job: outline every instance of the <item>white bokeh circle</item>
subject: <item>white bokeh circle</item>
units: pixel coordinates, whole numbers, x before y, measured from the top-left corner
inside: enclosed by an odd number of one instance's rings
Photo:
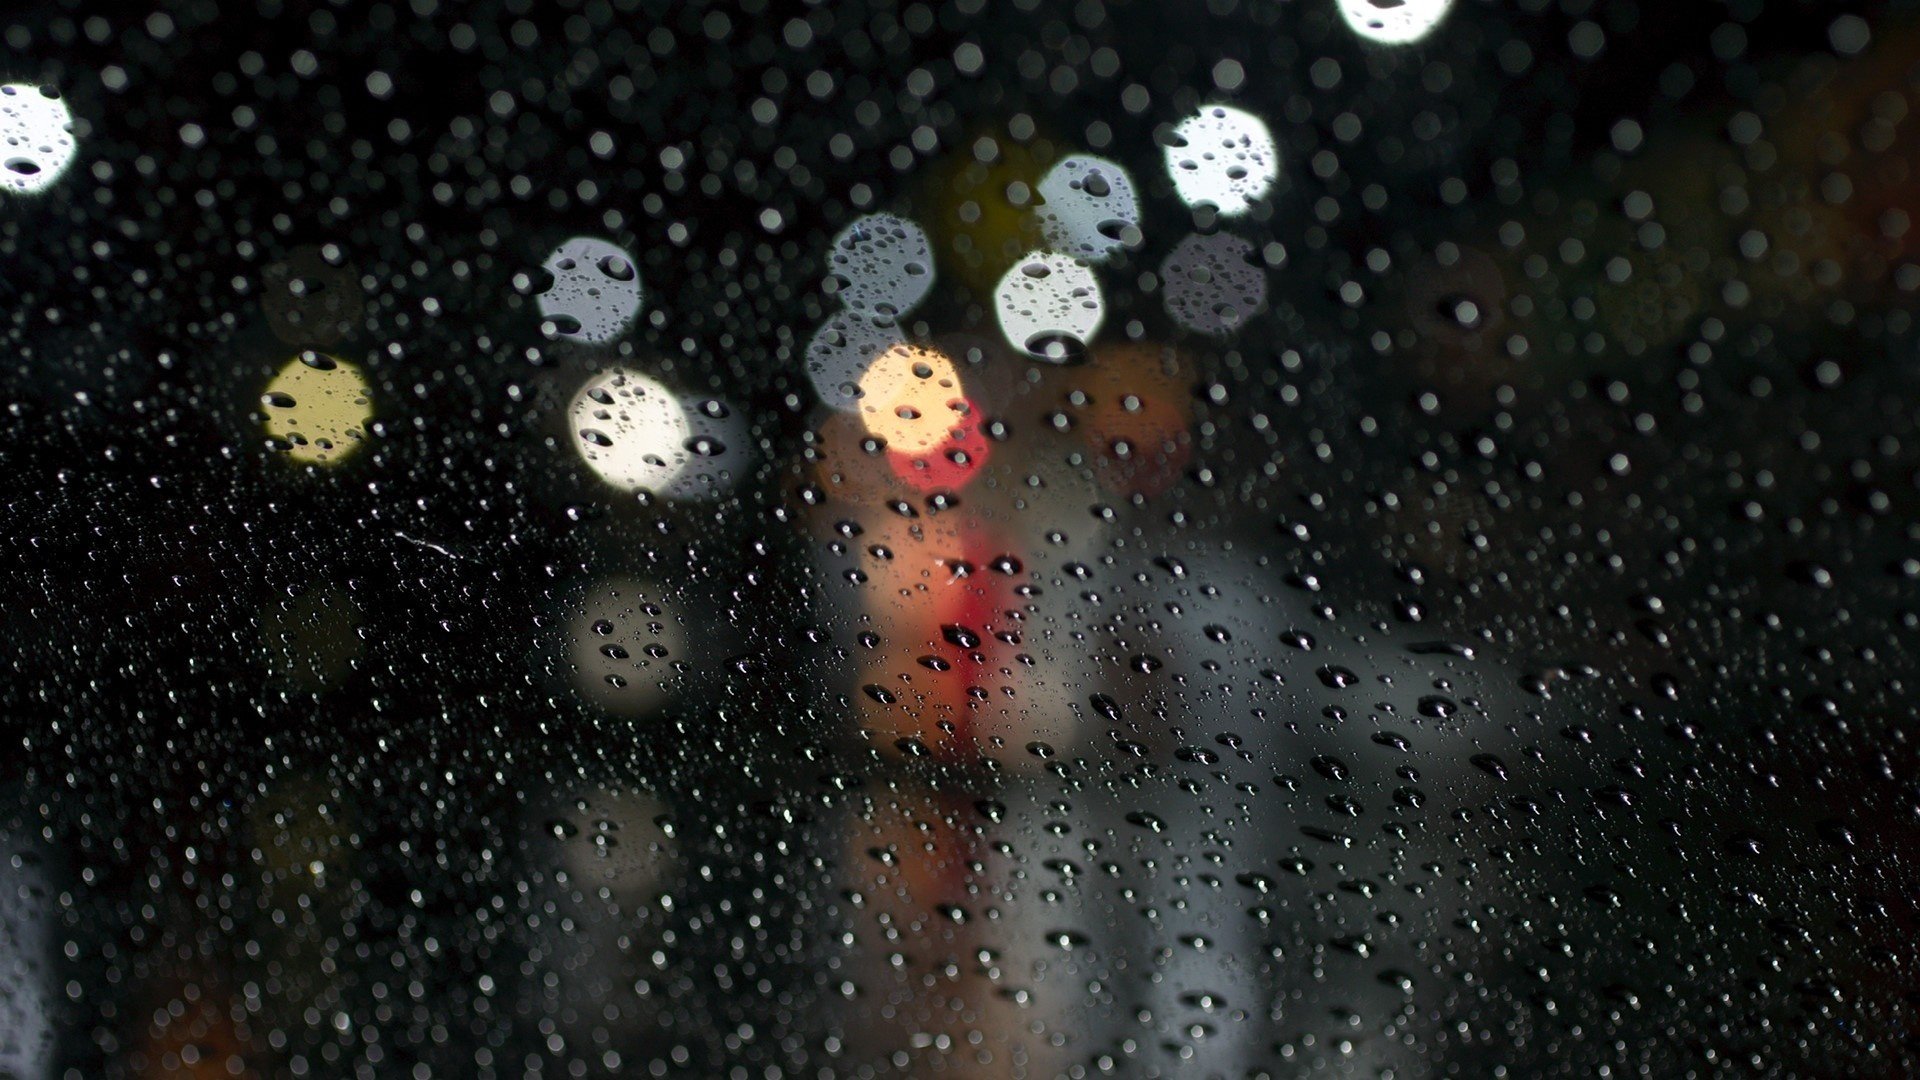
[[[688,416],[676,396],[660,383],[631,371],[615,370],[595,375],[578,392],[569,411],[574,447],[590,467],[606,482],[630,491],[645,490],[664,493],[686,468],[688,452],[685,444],[692,432]]]
[[[923,300],[934,283],[933,259],[927,235],[918,224],[892,214],[876,213],[858,219],[835,236],[829,256],[830,273],[838,298],[852,312],[885,318],[899,316]]]
[[[72,163],[77,148],[72,129],[72,116],[64,101],[47,90],[31,84],[13,83],[0,86],[0,190],[21,194],[39,193],[54,184]]]
[[[1212,205],[1223,218],[1243,214],[1270,191],[1279,174],[1279,150],[1265,122],[1251,113],[1229,106],[1211,104],[1174,127],[1163,150],[1168,171],[1180,198],[1190,206]]]
[[[642,286],[633,258],[624,250],[611,242],[589,237],[573,237],[557,247],[542,265],[553,278],[552,285],[536,298],[541,315],[555,323],[561,336],[593,344],[608,342],[623,332],[642,308]]]
[[[1340,11],[1349,29],[1362,38],[1379,44],[1398,45],[1416,42],[1431,33],[1451,8],[1453,0],[1337,0]]]
[[[1074,359],[1092,339],[1104,319],[1104,299],[1092,268],[1083,260],[1059,252],[1033,251],[1021,258],[1000,280],[995,291],[997,313],[1003,334],[1012,346],[1036,358],[1058,363]]]
[[[1073,155],[1059,161],[1036,186],[1044,202],[1039,211],[1040,224],[1050,246],[1095,263],[1107,261],[1116,253],[1139,242],[1140,213],[1132,182],[1121,165],[1092,155]]]

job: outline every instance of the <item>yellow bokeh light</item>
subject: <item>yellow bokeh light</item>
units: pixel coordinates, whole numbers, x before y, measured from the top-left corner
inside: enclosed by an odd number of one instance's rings
[[[368,384],[358,367],[342,360],[307,351],[288,361],[267,385],[261,399],[266,416],[265,425],[269,435],[288,446],[288,456],[296,462],[335,466],[358,450],[366,438],[364,426],[373,413]]]
[[[869,435],[885,441],[890,449],[910,454],[923,453],[945,443],[967,408],[958,370],[951,359],[937,350],[899,342],[875,359],[860,380],[861,419]]]

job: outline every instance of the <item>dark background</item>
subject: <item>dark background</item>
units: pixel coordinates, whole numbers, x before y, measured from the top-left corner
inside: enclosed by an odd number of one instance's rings
[[[3,875],[22,974],[0,993],[53,1021],[23,1052],[53,1075],[479,1075],[657,1071],[695,1075],[1293,1074],[1316,1064],[1369,1075],[1742,1072],[1905,1076],[1913,1070],[1916,776],[1912,741],[1920,382],[1910,310],[1913,119],[1864,149],[1864,125],[1910,109],[1920,36],[1911,5],[1460,3],[1432,38],[1398,51],[1363,46],[1326,3],[1099,4],[323,4],[23,6],[5,15],[7,80],[56,85],[77,119],[77,163],[46,195],[0,201],[0,538],[8,628]],[[937,220],[970,143],[1030,116],[1022,161],[1092,150],[1129,168],[1146,203],[1146,246],[1108,277],[1109,321],[1189,348],[1193,455],[1168,491],[997,521],[1028,540],[1031,634],[1059,632],[1060,678],[1092,734],[1045,766],[1017,739],[956,760],[903,758],[861,730],[859,636],[830,547],[842,515],[810,506],[808,450],[822,421],[796,358],[832,304],[819,287],[830,237],[872,208]],[[727,500],[683,505],[618,495],[592,479],[565,442],[567,396],[610,355],[542,336],[532,297],[544,253],[579,233],[634,251],[648,300],[625,351],[691,394],[724,394],[750,422],[755,466]],[[369,445],[337,470],[299,469],[259,433],[258,390],[294,351],[269,328],[264,269],[302,246],[334,244],[364,283],[364,317],[327,351],[362,364],[378,402]],[[659,582],[691,644],[664,705],[611,715],[572,688],[567,614],[609,573]],[[1217,99],[1266,117],[1283,150],[1274,200],[1234,223],[1193,220],[1166,182],[1154,132]],[[1186,341],[1139,280],[1182,235],[1223,227],[1267,247],[1271,309],[1229,342]],[[1421,300],[1444,244],[1488,253],[1535,349],[1523,363],[1434,321]],[[572,800],[600,788],[651,793],[625,831],[663,867],[643,895],[601,894],[565,857],[606,819]],[[1150,621],[1174,603],[1220,612],[1233,637],[1184,636],[1159,675],[1086,674],[1063,655],[1125,658],[1115,607]],[[930,333],[992,332],[978,272],[954,263],[918,319]],[[1038,538],[1105,510],[1120,542],[1056,560]],[[928,899],[888,844],[948,875],[961,920]],[[1669,241],[1649,247],[1621,210],[1630,191],[1650,192]],[[1868,53],[1836,56],[1827,30],[1844,10],[1874,28]],[[1524,271],[1571,236],[1591,249],[1579,266]],[[1728,135],[1742,111],[1763,119],[1769,155]],[[1053,452],[1015,425],[1007,460]],[[1747,228],[1771,233],[1768,260],[1737,254]],[[1597,57],[1568,44],[1588,20],[1606,36]],[[1618,287],[1596,269],[1618,253],[1639,275]],[[1220,59],[1244,66],[1237,89],[1214,85]],[[1356,690],[1317,677],[1329,664],[1357,672]]]

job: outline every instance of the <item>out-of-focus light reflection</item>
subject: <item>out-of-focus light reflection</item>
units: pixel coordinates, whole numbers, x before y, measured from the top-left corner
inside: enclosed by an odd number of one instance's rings
[[[1395,45],[1412,43],[1428,36],[1448,12],[1454,0],[1338,0],[1340,11],[1349,28],[1360,37],[1381,44]]]
[[[1059,161],[1040,182],[1038,190],[1045,204],[1039,210],[1042,229],[1050,245],[1059,250],[1099,264],[1140,242],[1140,214],[1131,181],[1123,168],[1114,162],[1088,155],[1074,155]]]
[[[849,312],[841,312],[828,319],[816,333],[806,349],[804,363],[808,378],[823,403],[836,410],[852,411],[858,408],[861,381],[875,359],[903,340],[898,329],[877,324],[872,318]]]
[[[966,485],[990,457],[990,445],[981,429],[981,420],[978,409],[970,399],[961,398],[947,403],[951,416],[945,437],[935,444],[920,452],[889,451],[888,460],[896,475],[922,492],[957,489]]]
[[[661,384],[638,373],[617,369],[594,376],[577,393],[569,414],[575,446],[589,466],[606,482],[629,491],[644,490],[663,492],[681,473],[686,463],[686,442],[692,433],[689,418],[674,394]]]
[[[1000,326],[1010,344],[1036,358],[1057,363],[1066,363],[1080,357],[1104,319],[1104,299],[1092,270],[1084,260],[1052,252],[1036,251],[1028,253],[1000,279],[995,295]]]
[[[1009,486],[1002,488],[1012,512],[1008,518],[1015,528],[1027,530],[1027,535],[1044,540],[1044,545],[1033,548],[1036,557],[1042,550],[1051,561],[1062,563],[1096,558],[1111,541],[1112,522],[1089,511],[1106,500],[1094,475],[1068,454],[1046,458],[1025,460]]]
[[[573,237],[557,247],[542,265],[553,278],[552,285],[536,298],[541,313],[561,336],[592,344],[608,342],[623,332],[642,308],[642,287],[633,258],[617,245],[592,237]]]
[[[540,829],[559,844],[559,861],[579,886],[590,891],[605,888],[612,899],[629,904],[658,889],[675,859],[674,843],[663,825],[668,807],[648,793],[627,791],[596,791],[572,801],[544,816]]]
[[[260,904],[250,930],[278,969],[278,976],[261,988],[262,1017],[297,1017],[329,999],[336,988],[334,935],[347,933],[367,863],[361,846],[362,824],[353,797],[312,766],[303,765],[273,778],[245,808],[245,849],[251,853],[247,872]],[[159,1066],[151,1075],[245,1075],[244,1044],[219,1053],[212,1036],[195,1045],[196,1036],[209,1033],[207,1019],[167,1008],[172,1017],[148,1031],[161,1060],[186,1050],[202,1054],[194,1071],[175,1071]],[[205,1004],[222,1002],[222,996],[206,980],[207,972],[186,972]],[[303,912],[300,920],[270,918],[264,913],[296,906]],[[177,993],[162,981],[160,993]]]
[[[321,248],[309,245],[292,250],[284,260],[268,266],[263,274],[264,284],[260,301],[271,332],[284,343],[295,348],[333,345],[352,332],[364,312],[364,298],[357,275],[351,268],[331,262]]]
[[[668,890],[677,882],[675,845],[667,805],[644,789],[592,789],[566,800],[544,797],[529,802],[527,824],[534,837],[526,846],[531,864],[520,888],[544,916],[528,922],[524,960],[496,1001],[541,1001],[544,1029],[570,1044],[612,1047],[603,1058],[611,1075],[628,1075],[620,1054],[645,1045],[649,1033],[666,1030],[673,995],[652,992],[644,976],[636,983],[635,959],[675,943],[675,933],[660,917],[675,907]]]
[[[352,455],[366,441],[364,427],[372,414],[370,389],[359,368],[348,362],[313,352],[303,352],[285,364],[264,389],[262,396],[267,434],[286,446],[288,456],[297,462],[333,467]]]
[[[271,887],[288,882],[303,896],[327,892],[329,881],[336,888],[350,887],[354,858],[352,812],[330,785],[313,772],[300,771],[280,779],[248,808],[247,829],[260,855],[259,864],[266,874],[263,883]]]
[[[886,350],[869,367],[861,381],[861,418],[867,432],[898,453],[921,454],[936,448],[953,436],[954,429],[966,419],[968,408],[958,371],[952,360],[937,350],[901,342]]]
[[[1192,234],[1184,238],[1167,257],[1161,269],[1164,302],[1170,317],[1187,331],[1224,338],[1239,330],[1246,321],[1265,307],[1268,290],[1265,269],[1256,263],[1253,244],[1239,237],[1221,233],[1209,235]]]
[[[71,115],[64,101],[50,89],[22,83],[0,85],[0,189],[26,195],[43,191],[57,181],[71,165],[76,152]]]
[[[687,653],[686,634],[677,615],[664,600],[658,585],[619,576],[601,581],[590,589],[568,624],[575,687],[586,700],[612,713],[631,717],[651,712],[668,701],[671,689],[665,684],[677,672],[674,666]]]
[[[41,862],[16,846],[25,837],[6,835],[9,858],[0,861],[0,1075],[33,1080],[49,1075],[54,1047],[53,1005],[54,995],[51,923],[56,905]]]
[[[917,223],[883,212],[859,218],[835,237],[830,257],[832,281],[839,300],[852,312],[890,319],[908,311],[926,297],[934,281],[934,266],[927,235]]]
[[[857,704],[861,724],[887,747],[905,756],[971,763],[988,754],[1010,767],[1037,766],[1031,754],[1003,752],[1041,738],[1056,746],[1072,740],[1074,719],[1066,700],[1048,692],[1051,673],[1020,657],[1026,652],[1019,615],[1019,568],[1026,560],[1009,546],[1009,536],[986,522],[969,519],[964,508],[943,536],[917,532],[913,522],[897,518],[874,519],[862,539],[870,548],[890,553],[867,564],[872,580],[860,593],[878,641],[863,655]]]
[[[1164,151],[1167,168],[1180,198],[1190,206],[1212,205],[1223,218],[1241,215],[1269,192],[1278,176],[1280,153],[1266,124],[1256,116],[1231,106],[1211,105],[1173,128]]]

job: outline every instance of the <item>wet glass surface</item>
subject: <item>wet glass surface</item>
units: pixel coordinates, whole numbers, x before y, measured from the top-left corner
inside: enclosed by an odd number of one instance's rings
[[[1920,612],[1920,231],[1920,8],[1910,3],[1321,0],[671,4],[637,0],[112,5],[59,0],[10,8],[0,100],[0,525],[8,750],[0,769],[0,1076],[809,1077],[1907,1075],[1915,1071],[1920,802],[1912,703]]]

